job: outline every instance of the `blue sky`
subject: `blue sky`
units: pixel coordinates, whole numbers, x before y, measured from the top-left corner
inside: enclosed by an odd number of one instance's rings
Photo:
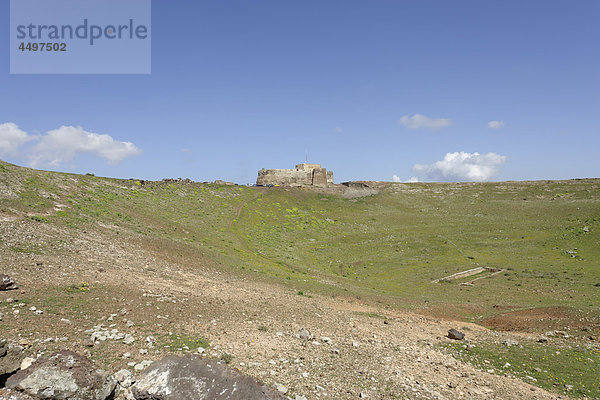
[[[562,1],[261,1],[153,0],[152,5],[152,73],[148,75],[9,75],[9,29],[0,30],[0,125],[0,159],[47,169],[129,178],[188,177],[197,180],[225,179],[241,183],[254,182],[259,168],[290,168],[307,158],[335,172],[335,180],[409,180],[496,180],[559,179],[600,176],[600,46],[600,1]],[[48,151],[48,133],[64,126],[69,127],[67,138],[79,140],[88,133],[108,135],[115,141],[73,148],[70,142],[52,142],[52,157],[33,153]],[[30,139],[18,148],[2,140],[2,133],[15,136],[16,128]],[[9,1],[0,0],[1,26],[9,26]],[[132,142],[129,148],[118,147],[121,142]],[[111,148],[123,155],[110,157]]]

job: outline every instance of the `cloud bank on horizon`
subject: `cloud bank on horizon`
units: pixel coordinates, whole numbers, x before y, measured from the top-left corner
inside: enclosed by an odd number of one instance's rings
[[[443,159],[431,164],[415,164],[412,169],[415,174],[408,182],[414,182],[426,180],[431,181],[451,182],[456,181],[465,181],[482,182],[487,181],[498,175],[500,166],[506,162],[507,156],[497,154],[492,152],[485,154],[476,153],[461,152],[447,153]],[[398,176],[394,175],[393,180],[400,181]]]
[[[48,131],[45,135],[32,135],[20,129],[14,122],[0,124],[0,156],[9,155],[25,160],[30,167],[48,166],[57,167],[67,162],[73,161],[77,154],[86,153],[102,158],[110,165],[115,165],[132,156],[141,154],[142,150],[130,142],[119,141],[106,134],[101,134],[85,131],[82,127],[62,126],[57,129]]]

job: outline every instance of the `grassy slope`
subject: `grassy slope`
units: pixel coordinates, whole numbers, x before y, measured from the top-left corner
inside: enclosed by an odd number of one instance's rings
[[[0,213],[25,212],[46,222],[81,230],[97,225],[110,226],[133,242],[143,242],[184,257],[211,260],[234,271],[256,272],[307,291],[315,290],[369,297],[393,306],[420,308],[434,308],[449,303],[459,305],[453,311],[460,317],[479,318],[493,314],[497,304],[514,307],[567,306],[596,316],[600,315],[600,288],[593,285],[600,282],[600,180],[551,182],[516,182],[469,184],[394,184],[378,195],[354,199],[302,190],[266,189],[198,184],[152,183],[43,172],[0,163],[0,183],[14,192],[14,198],[0,198]],[[430,281],[477,265],[507,269],[504,273],[467,287],[454,283],[434,283]],[[54,204],[65,204],[61,211],[53,211]]]
[[[4,218],[28,218],[77,233],[102,231],[124,241],[148,247],[165,258],[174,257],[179,263],[220,269],[229,273],[279,282],[305,294],[318,292],[330,295],[355,296],[390,307],[409,308],[477,322],[504,311],[502,305],[514,309],[561,306],[578,315],[598,321],[600,311],[600,251],[600,180],[549,182],[515,182],[472,184],[392,184],[378,195],[354,199],[299,189],[272,188],[268,189],[181,183],[150,183],[30,170],[0,162],[0,221]],[[586,364],[598,354],[584,350],[585,358],[570,357],[567,369],[551,360],[546,364],[537,347],[527,344],[508,349],[494,344],[477,346],[474,352],[459,355],[477,364],[487,359],[500,370],[509,359],[514,374],[536,376],[541,386],[548,387],[567,381],[576,385],[575,394],[600,394],[600,386],[592,384],[595,374]],[[502,273],[468,287],[452,283],[431,283],[435,279],[479,265],[507,269]],[[60,236],[42,242],[0,243],[0,252],[46,254],[62,251]],[[548,347],[542,351],[561,351],[563,355],[576,350]],[[540,374],[533,370],[534,363],[542,368]]]

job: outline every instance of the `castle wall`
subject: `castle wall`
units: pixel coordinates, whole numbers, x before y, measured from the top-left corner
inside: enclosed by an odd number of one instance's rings
[[[309,186],[326,187],[330,184],[333,184],[333,171],[328,171],[319,164],[298,164],[295,169],[261,169],[258,173],[256,184],[260,186],[274,185],[287,186]]]
[[[286,169],[261,169],[258,174],[257,185],[280,185],[284,186],[305,185],[312,185],[312,171],[309,170],[305,171]]]

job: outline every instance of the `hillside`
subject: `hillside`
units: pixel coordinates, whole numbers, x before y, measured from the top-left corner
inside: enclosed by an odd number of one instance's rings
[[[485,398],[549,398],[561,393],[599,398],[600,386],[594,374],[600,359],[600,179],[537,182],[379,184],[376,191],[351,190],[340,187],[321,191],[297,188],[257,188],[184,182],[149,182],[37,171],[0,162],[0,272],[14,277],[20,291],[0,292],[0,336],[22,340],[32,353],[67,347],[87,353],[107,368],[114,370],[170,352],[195,351],[198,347],[269,384],[287,386],[289,396],[356,398],[361,394],[375,398],[458,398],[467,396]],[[136,341],[129,345],[107,340],[87,348],[88,331],[99,325],[131,334]],[[470,344],[454,342],[444,337],[451,326],[465,332]],[[453,274],[480,267],[489,269],[467,277],[436,281]],[[303,326],[312,332],[316,343],[302,341],[295,336]],[[146,337],[156,338],[156,346],[147,349]],[[501,344],[508,340],[520,343],[511,347]],[[33,305],[44,314],[28,311]],[[536,343],[545,334],[547,343]]]

